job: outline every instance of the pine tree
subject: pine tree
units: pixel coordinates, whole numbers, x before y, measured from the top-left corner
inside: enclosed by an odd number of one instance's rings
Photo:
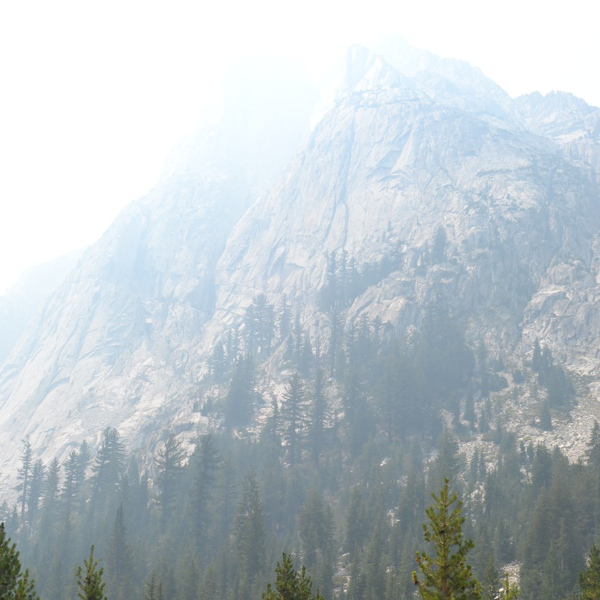
[[[281,414],[284,425],[284,439],[286,443],[290,464],[292,467],[296,464],[300,457],[300,445],[306,418],[304,389],[299,375],[296,372],[292,377],[288,386],[283,395],[283,400],[281,410]]]
[[[447,242],[447,236],[444,228],[441,224],[437,229],[431,245],[431,258],[432,264],[437,264],[443,262],[445,257],[445,253]]]
[[[322,310],[332,315],[336,312],[338,301],[338,280],[336,254],[334,252],[325,257],[327,263],[326,270],[326,280],[324,285],[321,289],[319,303]]]
[[[62,502],[64,514],[64,523],[69,522],[71,514],[72,507],[77,495],[77,475],[78,459],[76,450],[72,450],[63,464],[65,475],[65,479],[63,483],[62,496]]]
[[[463,540],[462,526],[465,520],[462,516],[462,503],[455,491],[450,495],[447,477],[439,496],[432,494],[435,503],[425,510],[430,523],[423,524],[424,541],[434,544],[435,556],[417,552],[416,557],[423,579],[419,580],[417,573],[413,571],[413,578],[415,585],[419,586],[419,594],[423,600],[478,600],[481,596],[479,583],[473,576],[470,565],[466,563],[466,556],[474,546],[471,539]]]
[[[42,517],[41,529],[42,531],[42,537],[47,538],[58,519],[59,501],[60,477],[60,464],[55,457],[51,463],[44,479],[43,492]]]
[[[227,367],[223,342],[219,342],[214,348],[209,362],[210,370],[213,380],[217,383],[222,383],[227,369]]]
[[[277,562],[275,592],[269,582],[267,589],[262,596],[262,600],[325,600],[318,589],[313,596],[312,591],[312,579],[306,575],[306,566],[302,567],[301,572],[295,571],[291,557],[283,553],[282,562]]]
[[[197,546],[200,550],[205,541],[209,523],[209,516],[208,509],[214,491],[217,473],[221,464],[221,460],[215,447],[215,442],[213,434],[205,434],[200,439],[200,443],[196,447],[190,461],[193,474],[193,481],[190,493],[190,503],[193,522],[192,524]]]
[[[482,590],[482,600],[496,600],[499,588],[499,582],[498,571],[495,565],[493,554],[489,554],[488,560],[483,577]]]
[[[34,581],[30,577],[27,569],[23,574],[21,571],[21,564],[19,558],[19,553],[16,549],[16,544],[10,544],[11,540],[6,537],[5,528],[4,523],[0,523],[0,599],[5,600],[39,600],[34,589]]]
[[[77,455],[77,464],[76,477],[77,483],[79,487],[83,486],[85,480],[86,472],[88,468],[91,461],[91,458],[89,446],[85,439],[83,440],[80,445]]]
[[[309,409],[307,440],[310,453],[316,467],[317,466],[326,443],[326,423],[328,415],[328,409],[327,400],[325,394],[325,375],[322,369],[318,368],[315,375],[314,390],[311,405]]]
[[[33,453],[28,436],[23,442],[23,449],[21,455],[21,466],[18,472],[18,475],[20,482],[17,488],[20,492],[21,510],[21,522],[25,522],[25,510],[29,489],[29,480],[33,465]]]
[[[350,565],[349,576],[348,591],[347,596],[348,600],[362,600],[364,595],[365,581],[364,573],[361,573],[361,558],[359,549],[357,547],[353,553],[353,557]]]
[[[157,480],[159,493],[159,499],[161,510],[161,530],[164,532],[171,513],[176,503],[180,486],[182,473],[182,467],[187,455],[180,442],[176,440],[174,434],[170,434],[165,443],[164,447],[160,448],[155,459],[155,463],[158,470],[158,476]]]
[[[241,571],[249,583],[264,570],[266,559],[266,540],[263,509],[255,474],[251,471],[246,474],[242,482],[242,498],[239,505],[235,521],[235,534],[237,546],[237,552],[240,559]]]
[[[29,486],[27,502],[27,510],[29,523],[33,524],[37,516],[41,497],[43,492],[45,471],[45,467],[42,460],[38,459],[34,464],[29,480]]]
[[[549,405],[548,401],[543,401],[541,405],[540,412],[540,422],[539,427],[544,431],[552,431],[553,428],[551,414],[549,409]]]
[[[219,585],[216,568],[214,562],[211,562],[205,572],[201,582],[199,596],[199,600],[213,600],[220,596],[219,591]]]
[[[368,544],[365,549],[363,570],[364,576],[364,591],[363,596],[364,600],[378,600],[384,596],[385,590],[385,573],[386,569],[384,560],[385,536],[385,525],[386,521],[384,505],[380,496],[372,512],[373,529],[371,537]]]
[[[245,321],[246,331],[246,348],[248,354],[261,353],[266,353],[270,352],[274,333],[274,313],[273,306],[268,303],[264,294],[261,294],[254,299],[252,305],[247,309]]]
[[[151,573],[149,581],[145,582],[145,590],[143,600],[165,600],[165,596],[163,588],[163,584],[161,579],[158,574],[156,568]]]
[[[593,468],[595,473],[600,473],[600,426],[597,420],[594,420],[593,428],[590,436],[590,440],[588,443],[588,448],[586,454],[588,460],[588,464]]]
[[[581,591],[580,600],[597,600],[600,596],[600,551],[596,545],[593,545],[590,550],[589,559],[587,568],[579,573],[579,584]]]
[[[552,458],[549,451],[545,446],[538,444],[536,449],[532,466],[532,486],[537,495],[543,487],[549,489],[551,485],[553,476],[552,467]]]
[[[326,598],[331,596],[332,587],[333,566],[335,559],[334,532],[334,519],[330,506],[324,502],[322,495],[315,491],[308,498],[304,504],[298,518],[298,530],[301,542],[303,561],[312,574],[317,584]]]
[[[118,508],[113,527],[109,541],[106,555],[107,559],[107,574],[110,596],[114,600],[129,598],[131,591],[131,573],[133,565],[131,548],[127,539],[127,535],[124,517],[123,505],[121,503]]]
[[[83,440],[80,445],[77,455],[77,465],[75,473],[75,488],[77,492],[76,496],[78,500],[78,512],[82,514],[85,508],[87,499],[83,492],[86,482],[86,475],[92,459],[89,446],[87,442]]]
[[[255,375],[254,362],[251,357],[237,359],[235,369],[225,401],[224,406],[224,412],[225,422],[228,427],[243,427],[249,422],[252,415],[255,390]]]
[[[346,533],[345,548],[349,553],[352,561],[356,551],[361,549],[367,537],[369,530],[369,524],[367,506],[359,489],[355,487],[352,490],[346,518]]]
[[[179,600],[197,600],[199,593],[199,576],[197,564],[193,554],[189,550],[180,558],[177,574],[177,586],[178,592],[177,596]]]
[[[210,532],[211,536],[219,540],[224,540],[228,535],[235,518],[238,478],[236,472],[236,463],[234,459],[231,455],[226,455],[223,459],[221,463],[215,487],[214,498],[214,505],[217,509],[214,514],[212,526]]]
[[[498,600],[516,600],[520,592],[519,586],[515,585],[511,585],[509,579],[508,573],[505,573],[505,577],[504,579],[503,586],[498,597]]]
[[[104,430],[102,441],[93,466],[93,492],[91,500],[91,511],[93,515],[96,510],[107,510],[111,508],[110,502],[116,500],[116,493],[124,468],[125,452],[123,442],[120,440],[118,430],[108,427]]]
[[[432,475],[430,485],[434,486],[433,489],[438,489],[438,486],[443,486],[445,480],[450,479],[455,480],[459,470],[458,454],[459,448],[457,440],[446,427],[438,438],[438,456],[432,468]]]
[[[94,547],[92,544],[89,558],[84,561],[85,570],[80,565],[76,572],[77,583],[80,590],[78,597],[82,600],[107,600],[104,591],[105,585],[102,580],[103,568],[98,568],[99,560],[94,561]]]

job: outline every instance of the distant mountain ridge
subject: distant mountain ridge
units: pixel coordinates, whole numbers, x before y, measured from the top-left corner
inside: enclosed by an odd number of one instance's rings
[[[97,441],[104,426],[117,426],[131,447],[148,448],[162,429],[173,427],[185,436],[209,427],[208,420],[193,407],[204,401],[201,380],[214,347],[233,327],[241,327],[247,308],[260,293],[277,306],[285,296],[315,343],[326,345],[332,326],[319,304],[330,256],[343,254],[363,269],[394,256],[393,269],[361,291],[341,316],[345,328],[362,314],[378,318],[399,335],[420,325],[425,304],[435,296],[442,298],[474,344],[483,339],[495,355],[509,349],[525,355],[538,337],[569,365],[595,377],[599,365],[600,321],[595,310],[600,278],[600,143],[599,110],[565,94],[531,95],[514,100],[471,66],[403,47],[388,49],[390,61],[361,47],[351,48],[335,104],[305,138],[316,95],[305,83],[266,107],[260,118],[254,115],[261,105],[259,89],[250,110],[228,113],[218,125],[190,138],[168,166],[163,179],[149,195],[129,206],[80,262],[12,352],[0,375],[0,439],[9,440],[0,451],[0,478],[15,470],[21,441],[27,434],[36,452],[63,458],[72,445],[84,438]],[[268,375],[262,385],[273,385],[277,375]],[[433,240],[439,235],[443,243],[433,252]]]

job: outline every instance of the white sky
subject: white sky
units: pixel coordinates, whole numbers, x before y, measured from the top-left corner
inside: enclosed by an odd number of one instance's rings
[[[600,0],[491,2],[484,0],[304,0],[293,6],[284,0],[113,1],[65,0],[1,0],[0,5],[0,293],[25,268],[94,242],[126,203],[144,194],[156,181],[168,151],[199,122],[203,110],[217,95],[220,74],[236,60],[254,55],[275,54],[305,59],[315,78],[353,42],[374,42],[381,36],[399,31],[411,44],[444,56],[468,60],[514,96],[536,90],[544,93],[554,89],[569,91],[600,107]]]

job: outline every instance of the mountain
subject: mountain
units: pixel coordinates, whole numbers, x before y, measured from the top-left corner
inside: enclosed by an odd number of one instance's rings
[[[520,126],[514,127],[514,116],[501,117],[492,103],[493,114],[459,108],[463,103],[446,101],[447,85],[443,85],[442,101],[420,89],[421,74],[415,87],[381,59],[357,48],[349,62],[355,70],[348,77],[358,81],[316,128],[306,146],[270,193],[252,206],[232,233],[218,267],[220,275],[215,321],[227,327],[257,293],[276,298],[286,293],[318,318],[317,295],[325,283],[326,253],[345,251],[358,269],[366,269],[401,253],[397,267],[358,296],[346,315],[347,325],[363,311],[395,326],[400,332],[419,321],[419,314],[434,293],[445,298],[454,314],[467,322],[471,340],[486,339],[497,351],[540,337],[563,359],[593,369],[595,326],[587,334],[582,328],[593,316],[591,307],[595,285],[595,241],[598,231],[598,183],[593,165],[598,156],[597,141],[588,144],[587,161],[554,138],[542,136],[533,125],[550,120],[546,111],[534,121],[529,110],[516,111],[525,101],[514,101],[510,112],[519,114]],[[541,297],[549,306],[553,296],[569,296],[581,293],[577,306],[540,310]],[[439,256],[431,256],[431,242],[440,231],[445,245]],[[598,116],[598,110],[588,107],[588,114]],[[583,321],[573,319],[575,309]],[[582,286],[590,298],[584,301]]]
[[[192,382],[188,371],[189,349],[214,309],[214,268],[232,227],[249,205],[287,161],[306,132],[316,95],[302,70],[282,72],[282,64],[260,63],[246,66],[244,78],[235,77],[225,94],[221,116],[185,141],[172,154],[156,187],[146,196],[128,206],[100,240],[85,253],[77,267],[36,318],[3,365],[0,386],[0,438],[10,441],[2,452],[3,464],[15,462],[22,439],[28,434],[36,451],[64,455],[70,445],[88,435],[98,436],[105,427],[119,425],[132,440],[155,428],[157,414],[172,409],[172,404]],[[279,90],[275,84],[282,79],[287,83]]]
[[[568,94],[532,95],[514,100],[470,65],[391,44],[378,55],[360,46],[350,49],[334,104],[309,133],[307,126],[317,98],[307,81],[281,87],[247,80],[231,97],[246,96],[247,103],[227,102],[220,122],[189,138],[173,156],[160,183],[147,196],[129,206],[94,247],[90,248],[4,363],[0,378],[0,437],[5,441],[0,458],[0,478],[16,468],[21,440],[28,435],[36,453],[61,458],[84,437],[97,444],[104,426],[117,426],[131,448],[150,449],[166,428],[186,439],[217,424],[199,410],[215,390],[206,381],[212,353],[235,330],[243,337],[248,309],[262,294],[274,308],[287,302],[313,347],[326,351],[338,319],[346,331],[363,315],[382,322],[387,335],[407,338],[421,326],[427,306],[438,300],[461,325],[472,348],[482,340],[495,358],[510,354],[523,361],[539,338],[558,360],[593,381],[597,370],[600,323],[594,307],[599,289],[600,182],[597,175],[600,158],[599,110]],[[336,315],[326,301],[332,259],[362,276]],[[281,371],[277,350],[261,372],[259,386],[266,396],[279,390]]]
[[[24,332],[29,322],[40,309],[49,296],[57,289],[77,262],[81,254],[81,251],[75,251],[26,270],[19,278],[0,298],[0,330],[2,334],[0,341],[0,364],[4,361],[19,338]]]

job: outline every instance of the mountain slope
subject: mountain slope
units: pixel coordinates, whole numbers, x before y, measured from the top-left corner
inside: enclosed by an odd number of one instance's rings
[[[86,252],[77,268],[55,294],[5,362],[0,379],[0,438],[4,440],[1,463],[15,465],[22,439],[28,434],[35,451],[65,456],[71,444],[91,435],[97,440],[105,426],[119,426],[130,441],[142,438],[146,427],[155,431],[157,414],[174,411],[179,397],[186,396],[192,382],[187,367],[189,349],[214,307],[214,268],[234,224],[252,200],[261,193],[283,166],[307,131],[308,119],[314,103],[314,92],[302,73],[286,71],[287,87],[274,91],[273,72],[280,73],[282,65],[250,65],[259,72],[263,87],[249,87],[242,82],[228,92],[220,120],[187,139],[171,156],[161,180],[148,195],[127,207],[98,242]]]
[[[0,330],[2,334],[0,341],[0,364],[4,361],[20,337],[24,332],[29,322],[39,310],[47,299],[60,285],[74,266],[81,255],[81,251],[75,251],[27,270],[18,279],[0,298]]]
[[[417,55],[404,62],[405,73],[361,47],[350,51],[343,84],[334,107],[320,121],[267,194],[260,195],[290,157],[308,118],[310,102],[289,103],[290,119],[266,105],[274,118],[248,122],[243,112],[189,140],[165,171],[164,180],[145,198],[130,206],[85,257],[5,363],[0,382],[0,438],[13,440],[1,450],[0,473],[15,468],[20,440],[28,434],[36,451],[63,457],[72,443],[98,435],[106,425],[118,426],[131,445],[145,447],[176,420],[177,432],[208,424],[194,409],[212,349],[232,328],[242,328],[247,308],[260,293],[276,306],[287,296],[314,344],[326,346],[331,330],[330,314],[321,304],[332,255],[371,277],[340,315],[347,329],[361,313],[380,320],[400,337],[420,326],[425,305],[433,298],[442,298],[453,316],[464,325],[472,345],[484,339],[494,356],[506,351],[529,352],[536,336],[551,346],[555,355],[591,374],[597,368],[600,331],[593,308],[598,292],[599,188],[595,169],[598,158],[597,110],[569,100],[567,112],[551,98],[512,99],[468,65]],[[575,139],[564,137],[571,131],[584,132]]]
[[[433,294],[442,294],[455,316],[469,322],[472,339],[485,338],[497,348],[514,346],[520,339],[523,320],[531,311],[532,294],[546,285],[546,278],[561,265],[568,270],[573,261],[588,273],[595,268],[590,254],[600,223],[598,215],[598,186],[588,169],[579,167],[559,152],[555,141],[512,126],[512,118],[489,120],[489,115],[462,110],[411,87],[412,82],[401,77],[385,62],[372,56],[359,82],[323,120],[277,186],[245,214],[233,233],[219,264],[219,293],[215,320],[230,326],[234,320],[227,315],[239,314],[259,292],[277,300],[284,293],[318,313],[318,293],[325,283],[327,254],[345,252],[360,270],[402,253],[398,267],[356,299],[347,316],[348,323],[362,311],[395,325],[400,332],[418,323],[418,316]],[[437,233],[441,231],[445,242],[442,255],[431,257],[431,245]],[[591,350],[572,347],[566,355],[576,361]],[[527,316],[527,340],[541,333]],[[579,278],[571,268],[570,278]]]

